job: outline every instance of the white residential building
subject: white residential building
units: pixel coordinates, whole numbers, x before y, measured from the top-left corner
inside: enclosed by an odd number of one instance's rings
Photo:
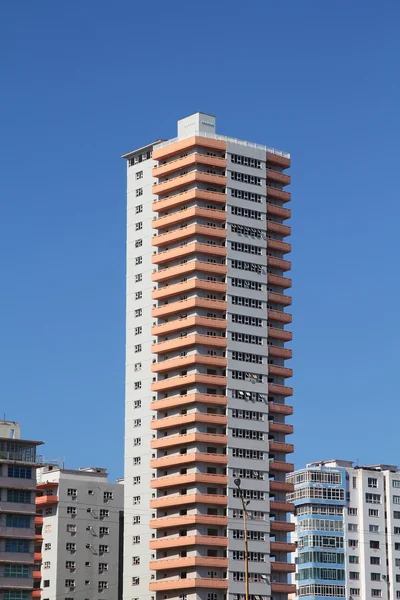
[[[384,464],[364,466],[354,466],[352,462],[340,460],[333,460],[307,464],[307,468],[288,475],[287,481],[295,486],[295,491],[288,497],[296,506],[295,510],[297,553],[297,597],[307,600],[322,597],[370,600],[377,598],[388,600],[400,599],[400,473],[398,467]]]
[[[116,600],[122,597],[123,489],[123,485],[108,482],[106,470],[101,468],[85,468],[77,470],[63,469],[51,465],[38,470],[38,493],[37,502],[35,563],[41,566],[41,580],[42,600]]]

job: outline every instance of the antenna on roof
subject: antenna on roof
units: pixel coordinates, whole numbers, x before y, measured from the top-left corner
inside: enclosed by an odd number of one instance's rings
[[[359,465],[359,458],[356,458],[355,466],[358,467]]]

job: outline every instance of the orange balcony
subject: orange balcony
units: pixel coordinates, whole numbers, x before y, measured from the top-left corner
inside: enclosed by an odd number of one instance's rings
[[[227,344],[227,338],[218,336],[195,334],[191,334],[183,337],[179,337],[154,344],[151,347],[152,353],[157,354],[161,354],[170,351],[183,349],[194,345],[221,348],[226,348]]]
[[[270,250],[281,252],[284,254],[292,252],[291,251],[291,245],[288,243],[269,237],[267,237],[267,249]]]
[[[269,432],[274,433],[282,433],[286,435],[289,435],[293,433],[293,425],[271,421],[273,422],[269,422]]]
[[[39,569],[38,571],[34,570],[33,573],[33,579],[36,580],[40,580],[41,578],[41,572]]]
[[[275,402],[270,401],[268,402],[269,412],[271,414],[279,414],[283,415],[288,416],[293,414],[293,407],[289,405],[277,403]]]
[[[57,504],[58,502],[58,496],[52,495],[44,495],[42,496],[37,496],[36,499],[36,505],[41,505],[39,506],[50,504]]]
[[[39,526],[43,525],[43,516],[37,515],[34,520],[35,526]]]
[[[179,193],[154,201],[152,205],[153,212],[161,212],[196,200],[209,201],[223,205],[226,205],[226,194],[221,192],[217,192],[209,190],[205,190],[197,188],[193,188],[190,190],[185,192]]]
[[[284,208],[279,205],[267,201],[267,214],[270,216],[275,216],[283,219],[284,220],[291,218],[291,210],[287,208]]]
[[[273,345],[269,345],[268,348],[268,353],[270,357],[274,357],[287,359],[291,359],[292,357],[292,350],[287,348],[282,347]]]
[[[195,432],[189,434],[168,436],[159,439],[151,440],[150,445],[151,449],[156,449],[172,447],[179,445],[179,446],[196,442],[203,442],[211,444],[224,445],[226,446],[228,438],[227,435]]]
[[[159,336],[185,329],[193,327],[205,327],[207,328],[225,330],[227,327],[227,323],[226,319],[222,319],[199,316],[193,316],[177,319],[153,326],[150,333],[155,336]]]
[[[183,455],[179,454],[157,458],[150,461],[150,467],[156,469],[161,469],[179,465],[187,465],[199,463],[227,465],[228,461],[228,455],[203,452],[190,452]]]
[[[296,545],[295,543],[283,542],[278,542],[274,541],[276,542],[271,542],[270,545],[271,553],[276,552],[280,552],[291,553],[296,551]]]
[[[284,562],[271,561],[271,572],[291,573],[296,571],[296,568],[295,564],[288,563]]]
[[[295,531],[295,524],[290,522],[273,520],[270,520],[270,529],[271,533],[274,532],[291,532]]]
[[[226,265],[212,263],[204,261],[192,260],[187,263],[159,270],[152,273],[152,282],[162,282],[196,272],[211,273],[222,275],[226,275],[227,269]]]
[[[194,566],[214,568],[219,567],[228,567],[228,559],[221,557],[195,556],[190,556],[188,557],[183,557],[172,559],[163,559],[150,561],[149,566],[150,570],[164,570],[180,568],[194,567]]]
[[[228,523],[228,516],[219,516],[203,514],[193,514],[191,515],[172,517],[163,517],[150,520],[150,528],[163,530],[171,528],[175,528],[183,526],[195,525],[199,524],[216,526],[226,526]]]
[[[267,229],[269,232],[276,233],[283,236],[284,237],[290,236],[291,234],[291,227],[267,219]]]
[[[281,472],[290,473],[294,471],[294,465],[295,464],[282,461],[275,460],[271,460],[269,461],[270,471],[273,472]]]
[[[203,394],[195,393],[179,396],[171,397],[151,402],[150,409],[155,411],[184,406],[197,403],[204,404],[209,404],[219,406],[227,406],[227,397],[210,394]]]
[[[269,185],[267,185],[267,198],[271,199],[275,199],[279,200],[283,202],[289,202],[291,198],[291,194],[288,192],[281,190],[278,189]]]
[[[226,176],[211,174],[200,171],[193,171],[186,174],[172,178],[156,184],[152,188],[152,193],[156,195],[163,195],[177,190],[180,188],[189,186],[198,183],[225,188],[226,184]]]
[[[283,185],[289,185],[291,181],[291,179],[290,175],[289,175],[282,173],[270,168],[266,169],[267,176],[267,180],[274,181]]]
[[[41,598],[41,590],[39,589],[34,589],[32,592],[32,598]]]
[[[271,256],[268,256],[267,263],[269,267],[280,269],[283,271],[287,271],[291,270],[291,263],[290,261],[275,257]]]
[[[169,226],[198,218],[210,219],[212,221],[225,222],[227,217],[226,211],[206,208],[199,206],[191,206],[193,207],[183,209],[157,218],[153,219],[151,228],[159,230]]]
[[[195,147],[209,148],[214,150],[218,150],[222,152],[226,151],[226,142],[222,140],[216,140],[216,139],[199,136],[194,136],[168,144],[161,148],[155,148],[152,153],[152,159],[160,162]],[[279,164],[281,167],[281,163],[275,163],[273,164]],[[273,160],[269,161],[273,162]]]
[[[187,356],[162,361],[152,364],[151,371],[156,373],[184,368],[188,366],[201,364],[224,368],[226,368],[227,360],[225,357],[211,356],[204,354],[195,353]]]
[[[272,377],[272,375],[283,378],[289,378],[293,376],[293,370],[290,368],[285,367],[277,365],[269,365],[268,368],[268,372]]]
[[[267,297],[269,302],[280,304],[284,306],[290,306],[292,302],[292,298],[289,296],[282,294],[281,294],[274,292],[268,292]]]
[[[268,320],[273,321],[282,322],[280,323],[288,324],[292,322],[292,315],[284,312],[271,309],[268,309]],[[270,299],[272,302],[271,298]]]
[[[43,535],[41,534],[35,533],[35,542],[42,542],[43,540]]]
[[[197,412],[187,414],[161,418],[162,419],[155,419],[151,422],[150,426],[152,430],[161,430],[196,423],[203,423],[221,426],[227,426],[227,415],[221,415]]]
[[[213,300],[196,296],[187,299],[162,305],[152,309],[152,317],[158,318],[181,312],[186,312],[198,308],[204,308],[208,310],[227,311],[227,302],[223,300]]]
[[[272,593],[283,594],[296,594],[296,585],[294,584],[281,583],[277,582],[273,582],[271,585],[271,589]]]
[[[281,481],[270,480],[270,491],[273,492],[281,492],[290,493],[294,491],[294,486],[293,484]]]
[[[192,374],[176,376],[152,383],[151,386],[151,391],[155,392],[166,391],[171,389],[185,387],[196,384],[203,384],[213,386],[219,386],[226,387],[227,381],[227,377],[223,376],[210,375],[206,374],[194,373]]]
[[[150,500],[150,508],[154,509],[159,508],[164,508],[180,506],[185,506],[191,504],[209,504],[223,506],[227,506],[228,502],[227,496],[213,494],[191,493],[193,494],[164,496],[159,498]]]
[[[188,293],[194,290],[199,290],[199,289],[211,292],[222,294],[226,293],[226,283],[220,282],[214,282],[197,278],[194,278],[184,282],[162,287],[152,292],[152,298],[157,300]]]
[[[195,152],[188,155],[157,166],[152,169],[152,173],[153,177],[160,178],[185,168],[200,164],[226,170],[226,158],[210,156],[206,154],[202,154]],[[275,179],[275,180],[283,183],[283,181]],[[281,174],[279,174],[284,177],[289,177]],[[272,176],[271,179],[274,179]]]
[[[150,541],[149,547],[153,550],[185,547],[194,545],[199,546],[203,545],[207,546],[228,547],[228,538],[220,536],[194,535],[192,536],[172,536],[159,538]]]
[[[277,154],[267,151],[267,163],[269,163],[277,165],[280,167],[285,169],[290,167],[290,158]],[[154,157],[154,152],[153,155]]]
[[[294,504],[286,502],[275,501],[271,501],[270,504],[270,511],[273,512],[277,512],[294,513],[295,508]]]
[[[228,589],[228,579],[205,578],[200,578],[170,579],[161,580],[149,583],[149,591],[173,591],[183,589],[203,588],[212,589]]]
[[[268,272],[267,279],[268,283],[272,285],[277,285],[275,286],[281,287],[285,289],[290,288],[292,284],[292,280],[289,278],[284,277],[277,275],[269,273]]]
[[[41,562],[42,560],[42,553],[40,552],[34,552],[34,561],[37,562]]]
[[[152,264],[161,264],[193,254],[205,254],[215,256],[225,257],[227,253],[226,246],[208,244],[197,242],[192,242],[157,253],[152,256]]]
[[[200,235],[212,238],[221,239],[226,239],[226,229],[223,227],[216,227],[199,224],[192,224],[185,227],[175,229],[172,231],[153,236],[152,241],[152,245],[161,247],[169,244],[178,242],[180,240]]]
[[[268,334],[269,338],[277,339],[285,341],[291,341],[292,339],[292,332],[281,329],[269,327],[268,330]],[[273,316],[271,316],[271,311],[268,312],[268,318],[273,320]]]
[[[268,384],[268,393],[272,394],[276,394],[285,396],[289,396],[293,395],[293,388],[287,386],[276,384],[270,384],[272,383]]]
[[[205,473],[191,473],[183,475],[178,475],[159,477],[150,481],[150,489],[161,489],[190,484],[193,483],[203,483],[211,485],[227,485],[228,480],[226,475],[221,475]]]
[[[269,447],[270,451],[274,451],[283,453],[287,454],[295,452],[294,451],[294,445],[288,443],[270,440]]]

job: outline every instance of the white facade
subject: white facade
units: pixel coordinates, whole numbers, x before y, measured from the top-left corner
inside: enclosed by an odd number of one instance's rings
[[[73,600],[115,600],[120,597],[122,581],[120,575],[121,548],[123,520],[123,485],[108,482],[106,469],[91,468],[76,470],[61,469],[47,466],[38,470],[37,533],[42,535],[41,559],[42,563],[41,576],[42,600]]]

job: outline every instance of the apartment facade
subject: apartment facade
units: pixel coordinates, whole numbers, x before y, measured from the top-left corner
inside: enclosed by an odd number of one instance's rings
[[[286,501],[286,493],[294,488],[284,478],[294,467],[286,459],[294,447],[285,440],[293,428],[285,419],[293,410],[287,402],[293,391],[285,382],[293,373],[284,363],[292,354],[285,344],[291,340],[288,290],[292,281],[287,277],[290,227],[284,223],[290,216],[290,193],[283,189],[291,180],[284,171],[290,166],[290,155],[263,146],[215,134],[216,118],[199,112],[178,122],[178,138],[156,142],[124,155],[127,161],[127,283],[124,600],[244,600],[245,590],[242,495],[247,501],[250,598],[283,600],[295,588],[287,582],[288,573],[295,570],[288,557],[294,547],[286,538],[294,526],[287,518],[294,506]]]
[[[33,590],[34,584],[35,507],[36,485],[36,470],[40,463],[40,459],[37,455],[36,448],[43,442],[20,439],[20,425],[16,422],[0,421],[0,600],[27,600],[37,596]]]
[[[49,465],[38,470],[36,509],[36,539],[35,558],[38,574],[38,587],[41,591],[42,600],[114,600],[122,598],[122,569],[123,509],[123,485],[108,482],[106,470],[101,468],[88,468],[72,470]]]
[[[371,600],[375,598],[393,599],[400,598],[400,474],[397,467],[389,465],[355,466],[349,461],[332,460],[308,464],[306,468],[289,475],[286,480],[296,487],[289,499],[296,505],[297,574],[298,597],[308,599],[328,596],[334,600],[344,598]]]

